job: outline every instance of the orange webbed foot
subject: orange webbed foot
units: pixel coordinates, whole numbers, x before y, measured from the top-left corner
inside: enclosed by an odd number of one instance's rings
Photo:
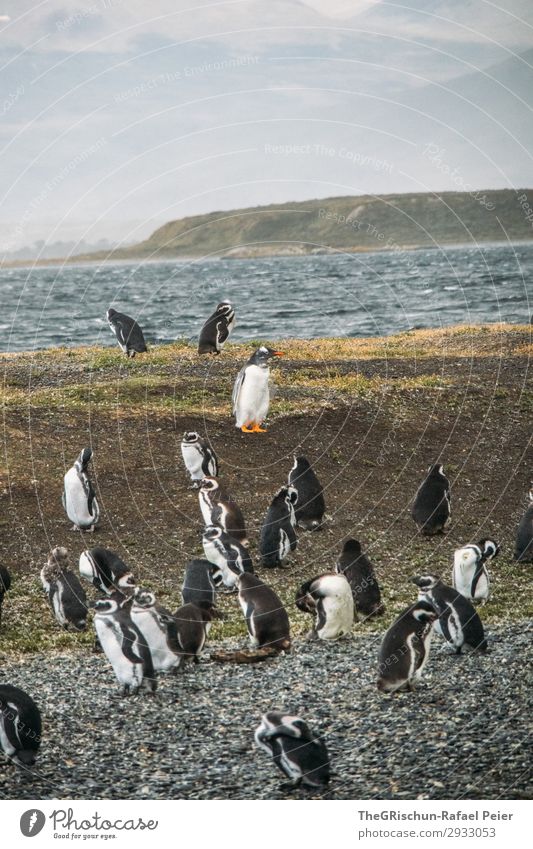
[[[254,432],[254,428],[250,428],[245,425],[244,424],[241,428],[241,431],[245,433],[250,433]]]
[[[253,427],[253,432],[258,433],[265,433],[268,431],[264,428],[260,428],[262,427],[260,425],[256,423]]]

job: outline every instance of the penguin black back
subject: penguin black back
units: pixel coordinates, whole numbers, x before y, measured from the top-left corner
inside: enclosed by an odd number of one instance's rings
[[[295,520],[294,505],[297,497],[296,490],[289,486],[280,489],[275,495],[267,512],[261,529],[260,542],[260,552],[263,565],[267,567],[281,566],[284,559],[297,547],[297,538],[294,528]]]
[[[0,684],[0,738],[0,744],[6,755],[23,768],[33,766],[41,741],[42,725],[40,711],[33,699],[24,691],[16,687],[6,684]]]
[[[266,647],[274,648],[278,651],[288,651],[291,645],[289,620],[287,612],[279,596],[253,573],[245,572],[239,576],[237,583],[239,590],[239,600],[253,644],[259,648]]]
[[[294,464],[289,474],[289,485],[295,488],[297,495],[295,506],[295,514],[298,525],[305,530],[316,530],[321,527],[326,507],[322,487],[315,473],[306,457],[300,456],[295,458]]]
[[[349,538],[344,544],[342,552],[336,564],[335,571],[340,574],[344,574],[351,588],[355,607],[358,612],[367,617],[384,614],[385,609],[381,599],[381,591],[375,575],[374,566],[362,551],[359,541]]]
[[[450,486],[441,464],[434,464],[428,470],[426,477],[416,493],[412,508],[412,518],[424,535],[432,535],[443,532],[450,520],[451,512],[451,499]]]
[[[196,604],[207,603],[215,607],[216,605],[216,595],[217,587],[220,587],[222,583],[222,576],[219,569],[216,565],[205,559],[194,559],[187,564],[182,589],[183,604],[187,604],[191,603]]]
[[[79,570],[81,575],[94,585],[96,589],[103,593],[110,594],[117,590],[127,592],[135,588],[136,582],[129,567],[124,563],[118,555],[107,549],[98,546],[81,553],[79,560]]]
[[[143,353],[148,350],[146,344],[143,332],[136,320],[125,314],[110,308],[107,312],[107,319],[112,331],[115,335],[119,345],[123,351],[129,357],[134,357],[136,353]]]
[[[520,520],[517,530],[514,557],[516,561],[529,563],[533,562],[533,484],[528,495],[528,506]]]
[[[254,735],[256,744],[271,755],[275,764],[291,781],[293,788],[300,785],[311,790],[323,790],[330,782],[330,766],[328,753],[323,739],[316,736],[300,717],[286,714],[279,711],[272,711],[262,716],[261,722]]]
[[[201,354],[211,353],[216,355],[220,353],[233,328],[235,320],[235,311],[229,301],[222,301],[217,306],[215,311],[207,320],[203,326],[200,333],[198,348],[198,353]]]
[[[1,626],[2,608],[5,595],[9,590],[11,586],[11,576],[7,568],[1,565],[0,566],[0,624]]]

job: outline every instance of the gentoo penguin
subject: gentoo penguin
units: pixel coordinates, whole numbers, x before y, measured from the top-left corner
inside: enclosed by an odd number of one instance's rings
[[[47,594],[50,606],[58,623],[67,630],[70,626],[77,631],[85,630],[87,623],[87,598],[84,590],[77,576],[69,568],[69,560],[67,548],[57,547],[50,552],[47,563],[41,571],[40,575],[43,588]]]
[[[289,473],[289,485],[295,488],[297,495],[295,510],[298,526],[305,530],[315,530],[321,527],[326,507],[322,487],[308,460],[304,456],[294,457],[294,464]]]
[[[533,484],[528,495],[529,504],[518,525],[516,541],[515,546],[514,559],[520,562],[533,562]]]
[[[401,613],[385,634],[380,648],[377,687],[383,693],[393,693],[401,689],[413,690],[415,684],[420,678],[424,667],[428,659],[434,623],[438,617],[437,611],[428,601],[420,600]]]
[[[222,582],[226,588],[234,589],[237,585],[237,579],[239,575],[245,572],[253,573],[253,564],[248,550],[238,541],[217,526],[210,525],[204,529],[202,539],[205,555],[207,559],[219,569]]]
[[[201,483],[199,493],[199,503],[205,525],[218,525],[235,539],[239,540],[244,547],[248,545],[244,516],[238,505],[233,499],[221,486],[218,480],[213,477],[205,477]]]
[[[157,684],[150,651],[146,640],[131,618],[132,598],[127,598],[117,592],[111,597],[97,600],[91,604],[95,611],[94,622],[96,632],[100,645],[112,667],[121,687],[121,695],[135,695],[141,686],[150,693],[155,692]]]
[[[269,360],[273,357],[283,356],[282,351],[276,351],[265,346],[260,346],[252,355],[245,366],[239,371],[234,386],[232,400],[236,426],[244,432],[267,432],[261,426],[267,415],[270,401],[269,386]]]
[[[203,479],[207,476],[217,477],[218,473],[218,461],[214,451],[207,442],[195,431],[186,431],[181,442],[181,451],[184,463],[187,470],[193,483],[193,487],[198,487]]]
[[[111,330],[114,334],[122,351],[126,354],[128,358],[133,358],[136,353],[143,353],[147,351],[147,347],[142,330],[137,322],[132,318],[111,308],[107,312],[107,319]]]
[[[470,602],[455,589],[446,585],[437,577],[433,575],[417,576],[412,579],[419,588],[419,599],[429,602],[437,610],[438,618],[434,624],[434,629],[444,637],[455,649],[457,654],[461,654],[461,648],[465,645],[483,652],[487,650],[487,644],[482,623],[477,613]]]
[[[451,496],[449,482],[443,471],[443,465],[435,464],[429,467],[427,475],[416,494],[412,509],[412,517],[422,533],[426,535],[433,535],[443,532],[449,523],[451,516]]]
[[[1,565],[0,566],[0,624],[1,626],[2,608],[5,595],[9,590],[11,586],[11,576],[7,568]]]
[[[189,662],[199,663],[200,656],[204,649],[212,618],[216,615],[209,604],[198,605],[190,603],[182,606],[172,615],[172,622],[168,624],[173,628],[177,644],[176,649],[179,654],[179,660],[178,669],[183,670]]]
[[[223,582],[222,573],[221,569],[211,561],[204,559],[194,559],[186,565],[184,580],[182,587],[182,598],[184,604],[192,603],[196,604],[207,603],[213,607],[216,607],[216,592]]]
[[[73,523],[73,530],[94,531],[99,519],[99,508],[92,484],[87,473],[87,469],[93,453],[90,448],[84,448],[74,464],[64,476],[64,482],[63,505],[69,518]]]
[[[296,716],[284,714],[280,711],[272,711],[262,716],[261,723],[254,733],[255,743],[271,755],[275,764],[291,781],[290,787],[302,786],[311,790],[325,790],[330,779],[330,766],[328,753],[323,739],[316,736],[302,719]]]
[[[335,566],[335,571],[345,576],[350,586],[356,611],[367,617],[382,615],[386,609],[382,603],[380,588],[376,578],[373,565],[362,551],[359,541],[349,538],[344,544],[342,552]]]
[[[217,305],[215,312],[207,319],[200,333],[198,349],[199,354],[211,353],[216,355],[220,354],[223,347],[233,329],[235,322],[235,311],[232,305],[229,301],[223,301]]]
[[[239,601],[249,632],[251,645],[255,648],[269,647],[280,651],[289,651],[291,644],[289,619],[286,610],[277,594],[254,574],[246,572],[239,576],[237,583],[239,591]]]
[[[452,573],[452,579],[453,587],[469,600],[484,603],[488,600],[490,593],[490,582],[487,567],[487,563],[499,553],[499,545],[491,539],[483,539],[477,544],[470,544],[454,551],[454,563]]]
[[[168,625],[168,617],[172,615],[164,608],[157,604],[155,594],[146,589],[137,586],[134,593],[131,608],[131,619],[142,635],[150,652],[154,671],[166,673],[179,666],[180,659],[177,650],[175,635]]]
[[[349,583],[343,575],[327,573],[305,582],[296,593],[296,606],[304,612],[311,613],[315,618],[314,626],[309,636],[323,640],[335,640],[350,635],[354,621],[354,605],[352,593]]]
[[[0,684],[0,745],[7,757],[20,767],[30,767],[34,765],[41,740],[42,727],[40,711],[32,698],[24,691],[16,687],[6,684]]]
[[[260,538],[260,550],[263,566],[268,567],[274,567],[283,565],[283,561],[297,547],[297,539],[295,531],[296,522],[294,508],[297,495],[295,489],[289,486],[281,488],[275,495],[267,512],[262,526]]]
[[[109,595],[118,590],[126,594],[134,589],[136,585],[135,579],[129,567],[122,561],[120,557],[110,550],[100,547],[95,547],[81,553],[79,560],[79,573],[99,591]]]

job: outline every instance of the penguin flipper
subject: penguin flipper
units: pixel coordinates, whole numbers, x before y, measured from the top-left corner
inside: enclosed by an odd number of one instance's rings
[[[232,410],[233,414],[236,414],[237,410],[238,399],[244,383],[246,375],[246,367],[243,367],[239,372],[235,381],[234,387],[232,395]]]

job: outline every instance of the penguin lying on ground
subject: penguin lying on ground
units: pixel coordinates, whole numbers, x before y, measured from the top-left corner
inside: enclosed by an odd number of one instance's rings
[[[217,589],[223,584],[222,572],[220,568],[208,560],[202,559],[194,559],[186,565],[184,580],[182,587],[182,598],[184,604],[192,603],[196,604],[207,603],[213,607],[216,607],[216,595]]]
[[[275,495],[268,510],[262,526],[260,538],[260,552],[263,566],[268,567],[282,566],[285,559],[297,546],[297,539],[295,531],[296,520],[293,506],[297,496],[296,491],[293,487],[282,487]]]
[[[5,595],[9,590],[11,586],[11,576],[7,568],[0,565],[0,624],[1,626],[2,612],[2,608]]]
[[[222,581],[225,587],[232,589],[236,588],[238,576],[245,572],[253,573],[253,564],[248,550],[237,540],[232,537],[217,526],[209,526],[204,529],[202,540],[206,558],[220,570]]]
[[[147,351],[147,347],[144,337],[143,332],[137,322],[132,318],[111,308],[107,312],[107,319],[111,330],[114,334],[122,351],[126,354],[128,358],[133,358],[136,353],[143,353]]]
[[[438,618],[434,624],[434,629],[460,654],[463,646],[468,646],[473,649],[484,652],[488,649],[481,620],[470,602],[455,589],[446,585],[437,577],[432,575],[414,577],[412,581],[419,587],[419,599],[427,601],[437,610]]]
[[[34,765],[41,741],[42,725],[40,711],[32,698],[24,691],[16,687],[6,684],[0,684],[0,746],[8,758],[21,767],[30,767]]]
[[[207,603],[198,605],[190,603],[182,606],[173,614],[169,627],[174,629],[177,644],[176,649],[179,655],[178,669],[184,670],[189,662],[199,663],[211,625],[212,619],[219,614]]]
[[[87,598],[84,590],[77,576],[69,568],[69,560],[67,548],[57,547],[51,551],[47,563],[40,572],[42,586],[47,595],[50,606],[58,623],[67,630],[71,625],[75,631],[82,631],[86,629],[87,621]]]
[[[218,461],[215,452],[207,442],[195,431],[185,431],[181,444],[181,451],[184,463],[187,470],[193,483],[193,487],[198,487],[203,479],[208,476],[216,477],[218,474]]]
[[[256,744],[271,755],[275,764],[290,780],[291,784],[282,789],[301,786],[311,790],[325,790],[330,780],[330,766],[328,753],[323,739],[316,736],[302,719],[296,716],[286,715],[279,711],[272,711],[262,716],[261,722],[254,735]]]
[[[110,550],[100,547],[95,547],[81,553],[79,560],[79,571],[82,577],[89,581],[98,591],[109,595],[118,590],[126,594],[134,589],[136,585],[135,579],[129,567],[122,561],[120,557]]]
[[[417,491],[412,509],[412,517],[422,533],[426,535],[434,535],[443,532],[449,523],[451,516],[451,495],[449,482],[444,473],[443,466],[439,464],[435,464],[428,469],[427,476]]]
[[[210,353],[218,356],[232,331],[235,323],[235,311],[232,305],[229,301],[222,301],[217,306],[215,311],[207,320],[203,326],[199,336],[198,354]]]
[[[199,493],[199,502],[205,526],[218,525],[236,540],[240,541],[242,545],[247,546],[248,542],[244,518],[242,512],[237,504],[233,499],[221,486],[218,480],[213,477],[205,477],[201,483]]]
[[[343,550],[335,566],[335,571],[346,578],[350,586],[356,611],[367,617],[381,615],[386,611],[381,599],[380,588],[376,578],[373,565],[363,553],[359,542],[354,539],[348,539],[344,544]]]
[[[296,593],[296,606],[304,612],[311,613],[315,618],[314,625],[309,637],[324,640],[335,640],[350,635],[354,621],[354,604],[351,588],[346,578],[342,575],[327,573],[305,582]]]
[[[428,659],[434,624],[438,617],[437,611],[428,601],[420,600],[401,613],[384,635],[379,654],[379,673],[377,683],[378,690],[385,693],[393,693],[401,689],[413,690],[415,684],[420,680],[423,669]]]
[[[236,422],[235,426],[245,432],[267,432],[261,426],[267,415],[270,401],[269,380],[269,360],[273,357],[282,357],[283,353],[264,346],[260,346],[252,355],[245,366],[239,371],[234,386],[232,398],[233,412]]]
[[[298,526],[306,530],[318,530],[322,525],[326,508],[322,487],[308,460],[304,456],[294,458],[295,462],[289,473],[288,483],[296,490],[297,496],[295,504],[295,513]]]
[[[171,615],[169,611],[157,604],[155,594],[141,587],[136,587],[131,607],[131,617],[132,621],[142,634],[151,656],[154,671],[166,673],[178,667],[180,660],[176,639],[168,625],[168,619]]]
[[[131,618],[132,598],[126,598],[119,592],[108,598],[97,600],[90,605],[95,611],[94,624],[100,645],[112,667],[121,687],[121,695],[135,695],[141,687],[150,693],[154,693],[157,685],[151,654],[146,640]]]
[[[289,617],[278,595],[254,574],[246,572],[239,576],[237,583],[239,594],[239,601],[247,626],[250,637],[250,643],[255,648],[270,648],[280,651],[289,651],[291,645]]]
[[[454,551],[454,563],[452,573],[452,581],[454,588],[466,598],[472,601],[477,601],[483,604],[488,600],[490,593],[490,584],[487,563],[499,553],[499,545],[491,539],[483,539],[477,544],[470,544]]]
[[[533,484],[528,495],[528,506],[519,523],[517,533],[514,555],[514,559],[520,562],[533,562]]]
[[[73,523],[73,530],[94,531],[99,519],[99,507],[92,484],[87,472],[88,465],[91,460],[93,452],[90,448],[84,448],[74,464],[64,476],[63,505],[69,518]]]

